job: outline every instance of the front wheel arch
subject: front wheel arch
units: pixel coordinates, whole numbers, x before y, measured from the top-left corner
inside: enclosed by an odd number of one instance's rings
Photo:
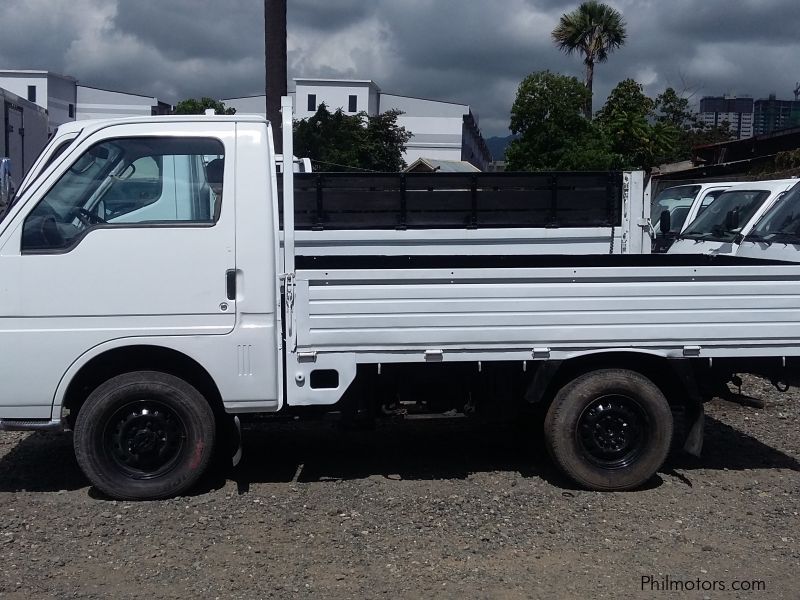
[[[156,371],[175,376],[187,382],[198,390],[206,399],[219,421],[225,416],[225,409],[219,389],[208,371],[194,359],[179,351],[159,345],[138,344],[109,349],[88,360],[71,378],[66,388],[61,404],[62,413],[66,410],[66,424],[72,428],[82,407],[90,394],[102,384],[115,376],[135,371]]]

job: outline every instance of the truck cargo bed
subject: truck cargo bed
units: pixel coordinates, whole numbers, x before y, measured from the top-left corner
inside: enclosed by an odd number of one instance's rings
[[[745,351],[751,355],[797,355],[800,329],[800,265],[722,257],[659,256],[514,257],[351,257],[304,259],[298,263],[296,315],[298,348],[317,351],[348,351],[363,354],[391,352],[416,356],[425,351],[442,351],[444,360],[471,360],[474,352],[506,352],[515,359],[538,348],[546,359],[594,348],[646,348],[673,356],[736,356]]]

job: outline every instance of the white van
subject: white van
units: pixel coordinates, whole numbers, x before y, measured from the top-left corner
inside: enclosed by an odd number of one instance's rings
[[[792,188],[788,193],[774,203],[772,207],[767,211],[744,239],[738,249],[737,256],[796,262],[800,262],[800,183]]]
[[[692,222],[682,232],[669,250],[669,254],[710,254],[735,255],[741,241],[750,231],[754,225],[782,194],[799,182],[796,178],[768,181],[746,182],[731,187],[721,194]]]

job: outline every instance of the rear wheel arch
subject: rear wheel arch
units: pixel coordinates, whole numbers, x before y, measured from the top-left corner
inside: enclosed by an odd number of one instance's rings
[[[691,365],[689,359],[675,359],[652,353],[623,351],[591,353],[561,361],[549,361],[537,369],[526,391],[525,399],[532,404],[549,404],[562,387],[586,373],[603,369],[622,369],[640,374],[654,383],[673,406],[690,406],[701,402]]]

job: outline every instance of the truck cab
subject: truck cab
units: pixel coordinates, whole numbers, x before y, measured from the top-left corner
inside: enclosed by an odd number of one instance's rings
[[[744,238],[737,252],[737,256],[773,260],[800,262],[800,183],[798,183],[772,206]]]
[[[717,182],[713,183],[699,183],[670,187],[661,191],[651,203],[651,221],[655,231],[660,233],[653,241],[652,253],[664,253],[671,247],[677,236],[705,210],[711,203],[715,199],[727,189],[736,184],[736,182]],[[665,210],[669,215],[669,227],[661,227]]]
[[[742,183],[728,188],[709,204],[707,208],[677,236],[675,243],[669,249],[669,254],[695,254],[736,255],[741,240],[748,234],[754,225],[779,197],[797,183],[797,179],[781,179],[783,180],[762,181]]]
[[[279,340],[277,332],[276,240],[263,232],[272,230],[274,168],[268,125],[262,118],[175,117],[86,122],[58,159],[43,167],[21,192],[0,226],[0,308],[0,346],[16,350],[0,364],[0,378],[5,382],[0,407],[6,419],[59,420],[71,393],[68,382],[83,366],[117,347],[160,347],[207,366],[223,395],[244,410],[276,410],[281,405],[275,369]],[[220,182],[209,181],[209,165],[223,163]],[[217,335],[227,350],[214,350],[207,340]],[[244,284],[242,272],[262,275]],[[273,366],[267,369],[251,369],[256,360]],[[236,173],[248,173],[246,182],[237,183]]]

